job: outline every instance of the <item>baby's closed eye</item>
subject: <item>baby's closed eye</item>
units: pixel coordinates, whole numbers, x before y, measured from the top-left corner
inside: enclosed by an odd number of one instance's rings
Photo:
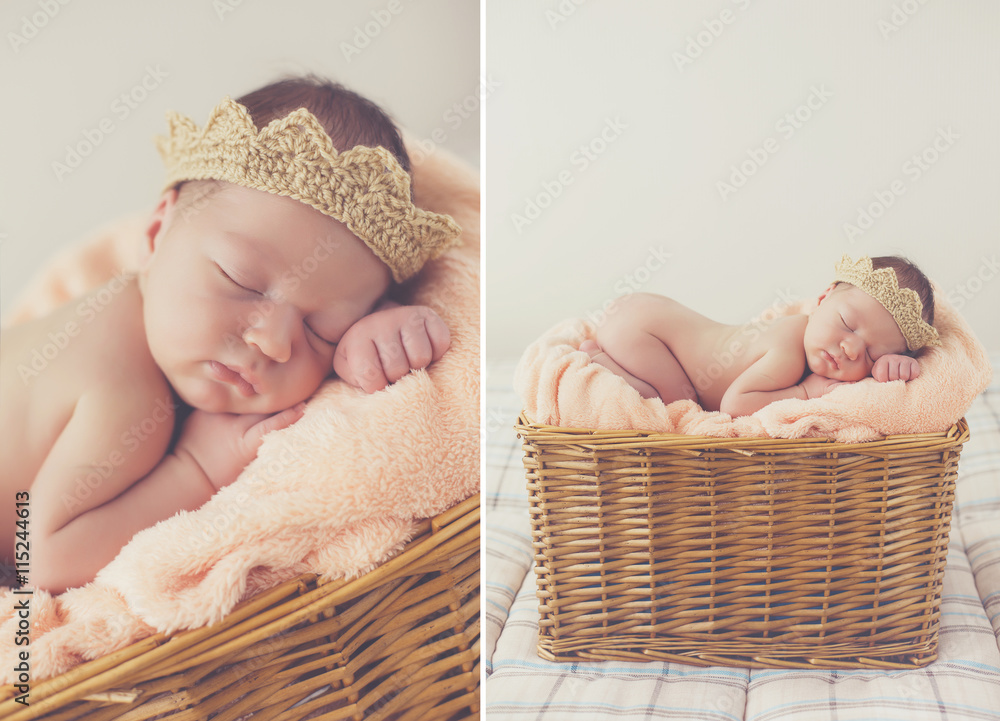
[[[215,266],[220,274],[231,284],[249,293],[260,295],[264,295],[261,292],[248,287],[234,278],[232,273],[225,270],[222,266],[215,262]]]

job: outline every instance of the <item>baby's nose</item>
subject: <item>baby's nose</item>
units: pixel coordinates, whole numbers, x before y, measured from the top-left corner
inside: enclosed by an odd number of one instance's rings
[[[852,361],[856,360],[859,355],[859,344],[852,339],[846,338],[841,342],[841,347],[845,355]]]
[[[278,363],[284,363],[290,359],[292,342],[292,325],[288,309],[283,309],[280,305],[276,305],[269,313],[244,332],[243,338],[246,343],[257,347],[264,355]]]

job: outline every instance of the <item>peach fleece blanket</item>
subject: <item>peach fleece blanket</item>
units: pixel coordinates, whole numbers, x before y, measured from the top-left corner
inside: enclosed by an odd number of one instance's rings
[[[627,429],[719,437],[770,437],[779,438],[830,437],[842,442],[859,442],[893,434],[945,431],[963,416],[975,397],[988,386],[992,372],[987,353],[965,321],[935,285],[935,321],[943,346],[924,350],[919,356],[921,375],[914,381],[880,383],[871,378],[837,388],[820,398],[809,400],[790,399],[772,403],[754,414],[734,419],[724,413],[706,411],[692,401],[677,401],[667,405],[658,399],[643,399],[626,381],[600,365],[590,363],[588,355],[577,349],[584,339],[593,338],[595,327],[588,321],[570,319],[552,328],[526,350],[517,366],[514,383],[526,414],[533,422],[565,427],[617,430]],[[809,301],[788,309],[788,313],[811,312],[816,301]],[[721,355],[719,363],[733,362]]]
[[[412,373],[384,391],[368,395],[337,380],[328,380],[308,403],[304,417],[294,425],[266,437],[257,457],[233,485],[226,487],[195,512],[182,512],[138,534],[91,584],[53,597],[39,590],[32,595],[31,666],[33,680],[42,680],[152,634],[202,626],[220,619],[242,599],[307,571],[331,578],[361,575],[398,551],[412,535],[419,519],[434,516],[477,492],[479,479],[479,174],[443,152],[422,158],[415,152],[414,184],[418,206],[452,215],[463,229],[463,244],[428,265],[410,286],[410,302],[434,307],[451,330],[452,344],[448,352],[427,370]],[[143,220],[138,218],[112,226],[55,261],[8,320],[14,323],[37,315],[135,265]],[[15,664],[15,596],[6,588],[0,594],[0,667],[8,684]]]

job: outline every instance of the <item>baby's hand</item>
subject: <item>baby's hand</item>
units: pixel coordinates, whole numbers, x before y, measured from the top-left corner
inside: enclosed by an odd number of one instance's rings
[[[361,319],[346,331],[338,344],[333,363],[335,373],[343,380],[370,393],[380,390],[400,379],[411,370],[423,368],[440,358],[450,345],[450,333],[443,321],[431,308],[423,306],[399,306],[375,312]]]
[[[834,388],[840,385],[851,383],[847,381],[839,381],[815,374],[810,374],[805,380],[800,383],[801,387],[805,390],[807,399],[819,398],[829,392]]]
[[[265,434],[289,426],[303,416],[304,403],[273,415],[251,414],[210,413],[195,409],[186,421],[174,452],[176,455],[186,453],[193,457],[216,490],[234,482],[240,473],[255,457]]]
[[[879,382],[885,382],[897,380],[907,381],[916,379],[920,373],[920,366],[916,359],[904,355],[888,354],[880,357],[876,360],[872,370],[872,377]]]

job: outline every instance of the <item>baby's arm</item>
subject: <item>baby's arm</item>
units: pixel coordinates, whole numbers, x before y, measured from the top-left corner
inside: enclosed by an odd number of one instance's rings
[[[361,319],[346,331],[337,346],[333,363],[335,374],[350,384],[370,393],[380,390],[397,381],[412,370],[426,367],[441,357],[450,345],[450,333],[443,321],[431,308],[423,306],[401,306],[389,301],[382,304],[379,309]]]
[[[800,382],[794,382],[800,378],[805,367],[804,361],[789,356],[788,352],[778,348],[773,348],[742,373],[727,390],[720,404],[720,410],[734,417],[749,415],[775,401],[793,398],[807,400],[824,395],[836,387],[846,383],[814,374],[810,374]]]
[[[805,366],[804,359],[794,357],[788,351],[781,348],[771,348],[758,360],[741,373],[726,391],[720,404],[720,411],[733,417],[749,415],[775,401],[793,398],[807,400],[809,396],[804,385],[797,382],[801,377]]]
[[[212,438],[202,426],[198,445],[185,440],[190,423],[200,417],[194,412],[174,452],[164,455],[173,429],[174,417],[161,406],[138,414],[104,394],[93,394],[80,399],[73,414],[46,459],[32,486],[31,583],[54,593],[89,582],[102,567],[112,560],[135,533],[182,510],[194,510],[204,504],[222,484],[233,481],[240,470],[230,471],[229,466],[242,468],[253,458],[262,433],[289,423],[289,410],[260,423],[260,416],[230,416],[245,424],[251,423],[262,426],[255,438],[250,438],[241,458],[234,459],[237,450],[218,433]],[[228,455],[226,470],[233,477],[225,479],[219,475],[225,466],[218,457]],[[216,459],[206,458],[205,447],[211,447]]]
[[[32,485],[31,566],[29,580],[33,585],[55,592],[93,580],[96,571],[112,559],[135,532],[165,517],[163,508],[195,508],[207,499],[209,490],[198,473],[192,473],[183,458],[164,459],[174,421],[170,404],[141,408],[124,388],[115,393],[106,388],[90,391],[78,400],[73,412],[44,461]]]

